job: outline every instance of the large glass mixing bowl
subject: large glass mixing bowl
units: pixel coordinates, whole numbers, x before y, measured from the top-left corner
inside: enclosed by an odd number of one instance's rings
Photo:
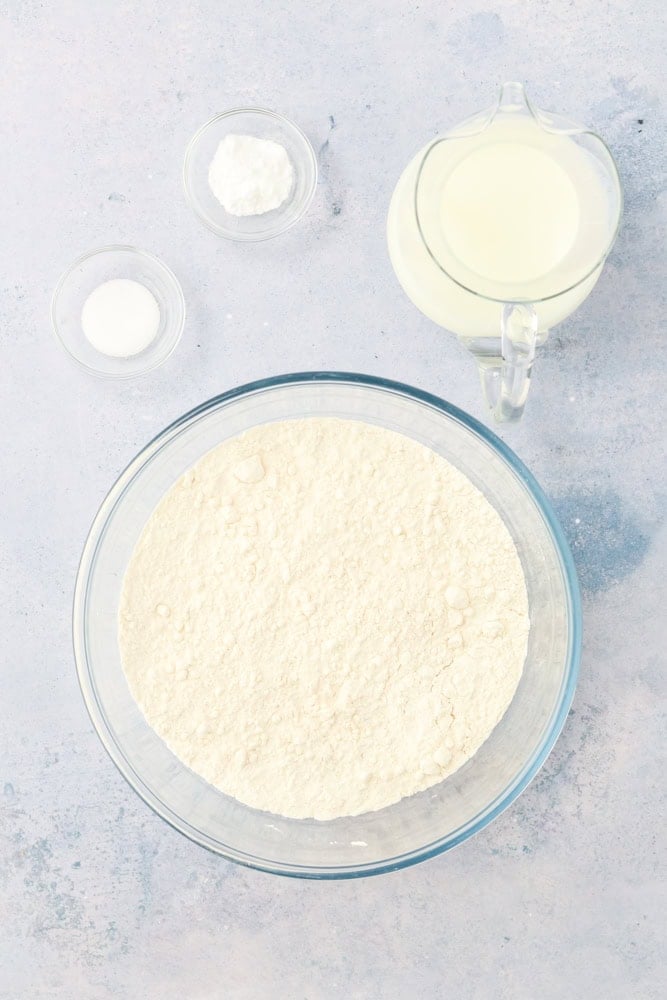
[[[321,372],[271,378],[220,395],[180,418],[147,445],[117,480],[101,507],[86,542],[76,584],[73,627],[76,664],[86,705],[104,746],[128,782],[157,813],[189,838],[233,861],[274,873],[313,878],[345,878],[399,869],[449,849],[483,828],[518,796],[540,768],[560,732],[574,692],[580,651],[581,607],[575,571],[568,547],[550,506],[531,474],[502,442],[479,423],[444,401],[405,385],[365,376]],[[218,443],[260,423],[310,416],[358,419],[405,434],[436,451],[465,473],[497,509],[515,540],[525,575],[530,607],[531,629],[525,669],[515,696],[504,718],[471,760],[439,784],[380,811],[331,821],[295,820],[251,809],[214,788],[179,761],[148,725],[131,696],[122,668],[117,637],[117,616],[123,576],[143,526],[162,496],[182,473]]]

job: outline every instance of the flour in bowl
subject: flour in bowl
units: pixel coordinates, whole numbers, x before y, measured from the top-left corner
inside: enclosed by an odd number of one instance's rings
[[[151,727],[186,765],[213,785],[250,806],[291,817],[327,819],[379,809],[443,780],[475,753],[501,719],[513,697],[523,669],[529,626],[527,595],[520,561],[510,534],[494,508],[463,474],[438,455],[405,436],[358,421],[315,418],[262,425],[223,443],[205,456],[169,490],[150,518],[135,549],[124,580],[119,619],[119,639],[124,670],[133,695]]]

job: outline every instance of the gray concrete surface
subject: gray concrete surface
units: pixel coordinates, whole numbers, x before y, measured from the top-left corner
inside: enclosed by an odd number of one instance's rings
[[[660,0],[415,3],[369,0],[354,4],[196,0],[186,3],[0,1],[0,849],[0,998],[307,1000],[529,1000],[658,998],[667,993],[664,975],[664,825],[665,457],[665,276],[660,204],[663,161],[666,28]],[[542,349],[526,421],[502,435],[528,464],[556,505],[573,548],[584,592],[585,638],[581,680],[566,729],[542,772],[516,804],[476,838],[445,856],[400,873],[343,884],[303,883],[242,870],[192,845],[150,812],[115,771],[91,727],[77,685],[70,644],[71,595],[80,549],[96,508],[123,465],[167,422],[220,390],[274,373],[317,368],[355,370],[403,379],[483,416],[475,372],[455,340],[418,314],[396,285],[384,248],[384,218],[392,186],[410,155],[432,135],[488,103],[505,78],[524,79],[535,102],[587,122],[605,136],[618,159],[627,198],[622,232],[594,294]],[[192,132],[215,111],[242,104],[270,106],[297,119],[319,152],[321,178],[311,212],[291,233],[263,245],[231,246],[204,230],[185,204],[179,179],[183,152]],[[49,296],[62,270],[82,251],[111,242],[130,242],[160,254],[181,278],[189,309],[183,343],[163,370],[129,385],[108,385],[79,372],[54,343],[49,324]]]

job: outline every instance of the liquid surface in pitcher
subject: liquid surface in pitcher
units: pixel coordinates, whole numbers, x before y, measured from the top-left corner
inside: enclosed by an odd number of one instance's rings
[[[576,189],[566,169],[548,152],[523,141],[526,126],[518,124],[468,154],[450,170],[451,150],[444,155],[442,196],[432,210],[438,212],[444,238],[455,258],[482,278],[497,282],[529,285],[555,269],[571,250],[577,237],[580,219],[579,201]]]
[[[498,331],[498,307],[494,301],[541,301],[538,326],[545,330],[571,313],[589,293],[598,276],[609,241],[610,190],[594,156],[568,135],[549,133],[528,115],[503,115],[472,136],[446,138],[421,151],[406,168],[394,192],[388,219],[388,242],[392,264],[403,287],[418,308],[436,322],[464,337],[493,336]]]

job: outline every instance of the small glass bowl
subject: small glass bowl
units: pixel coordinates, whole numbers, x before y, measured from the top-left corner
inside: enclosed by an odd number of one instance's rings
[[[75,362],[89,373],[108,378],[123,379],[143,374],[158,367],[171,355],[180,340],[185,320],[185,302],[179,282],[169,268],[154,255],[130,246],[115,245],[97,249],[80,256],[63,275],[54,290],[51,305],[51,315],[54,331],[60,344]],[[153,341],[140,353],[127,357],[110,357],[96,350],[84,335],[81,322],[81,313],[87,298],[96,287],[107,281],[120,278],[134,280],[145,286],[155,298],[160,310],[160,325]]]
[[[315,191],[317,180],[317,160],[311,144],[303,132],[293,123],[281,115],[264,109],[251,108],[247,109],[234,109],[214,116],[201,127],[192,138],[186,151],[183,169],[183,180],[188,203],[204,224],[216,234],[234,241],[263,241],[279,235],[297,222],[307,210]],[[228,213],[213,194],[208,181],[209,168],[220,142],[229,134],[251,135],[257,138],[274,140],[285,148],[294,168],[294,179],[290,196],[276,209],[259,215],[235,216]]]

